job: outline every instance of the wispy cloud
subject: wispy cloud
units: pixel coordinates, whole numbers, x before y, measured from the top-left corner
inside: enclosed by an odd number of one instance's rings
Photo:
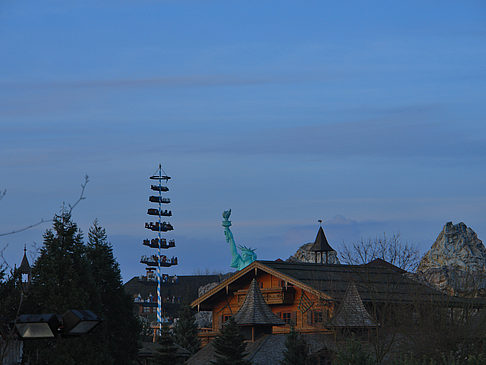
[[[60,81],[48,81],[0,82],[0,88],[11,89],[68,89],[87,88],[91,89],[96,88],[113,88],[117,89],[130,88],[163,87],[200,87],[223,86],[237,86],[267,84],[303,82],[310,81],[323,81],[336,78],[336,75],[327,75],[324,73],[304,73],[270,74],[266,73],[265,75],[244,75],[240,76],[232,75],[197,75],[177,76],[138,78],[121,78],[82,80]]]
[[[486,139],[480,135],[473,133],[458,122],[449,121],[441,122],[441,113],[432,116],[427,115],[434,106],[419,106],[388,111],[379,117],[358,121],[296,126],[285,128],[266,129],[233,135],[230,142],[225,139],[212,138],[211,143],[180,147],[202,152],[248,154],[305,154],[329,157],[378,157],[382,158],[393,157],[407,158],[424,157],[447,159],[459,159],[470,158],[474,160],[486,157]]]

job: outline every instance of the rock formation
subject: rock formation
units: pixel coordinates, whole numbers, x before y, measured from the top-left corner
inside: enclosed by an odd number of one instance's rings
[[[449,221],[443,228],[431,248],[423,257],[420,262],[416,273],[434,286],[451,294],[460,295],[479,295],[486,291],[486,248],[473,230],[461,222],[455,225]]]
[[[309,250],[315,242],[311,242],[302,245],[296,252],[294,255],[290,256],[287,260],[289,262],[302,262],[315,263],[315,253]],[[328,264],[340,264],[336,251],[331,251],[328,255]],[[320,257],[318,254],[318,262],[320,262]],[[325,255],[324,258],[325,261]]]

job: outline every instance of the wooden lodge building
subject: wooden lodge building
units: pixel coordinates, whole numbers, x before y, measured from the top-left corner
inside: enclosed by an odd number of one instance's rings
[[[277,341],[282,348],[284,342],[284,334],[289,332],[291,323],[302,335],[318,334],[333,338],[342,328],[363,333],[372,331],[391,316],[405,313],[409,321],[412,317],[412,312],[422,304],[435,306],[458,307],[470,304],[470,300],[447,296],[415,279],[411,274],[387,262],[380,259],[361,265],[326,264],[327,252],[332,250],[321,227],[312,249],[316,254],[316,263],[293,263],[280,261],[256,261],[233,275],[192,302],[191,306],[199,311],[212,311],[212,328],[201,329],[200,335],[203,346],[216,337],[223,323],[233,316],[242,329],[242,333],[249,342],[258,342],[260,337],[270,334],[282,336],[264,340],[269,343]],[[251,353],[252,344],[246,349],[253,362],[259,355]],[[196,354],[194,360],[188,364],[206,362]],[[260,351],[266,351],[264,345],[255,346]],[[282,356],[267,353],[265,356]],[[313,343],[310,336],[306,341]],[[321,347],[325,340],[319,340]],[[271,347],[279,347],[274,343]]]

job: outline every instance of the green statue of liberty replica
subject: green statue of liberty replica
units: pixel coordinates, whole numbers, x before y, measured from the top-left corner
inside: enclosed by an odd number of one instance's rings
[[[226,240],[230,245],[232,256],[231,267],[240,270],[244,268],[256,260],[257,256],[255,252],[254,253],[255,249],[251,249],[245,246],[237,246],[240,250],[240,254],[238,253],[232,233],[229,227],[231,226],[231,222],[229,218],[231,214],[231,209],[223,212],[223,219],[222,225],[224,228],[224,232]]]

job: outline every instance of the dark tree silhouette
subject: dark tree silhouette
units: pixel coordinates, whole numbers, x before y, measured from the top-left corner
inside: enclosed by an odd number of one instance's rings
[[[238,326],[232,317],[223,325],[220,334],[212,343],[216,353],[216,360],[210,363],[214,365],[249,365],[252,363],[244,359],[245,355],[245,344],[242,335],[240,334]]]
[[[162,365],[175,365],[179,363],[177,356],[177,348],[175,344],[173,336],[167,326],[162,326],[161,332],[159,337],[158,342],[161,346],[156,357],[156,363]]]
[[[188,305],[184,305],[179,313],[179,318],[174,328],[175,340],[176,343],[187,350],[192,354],[196,353],[199,349],[201,344],[198,335],[198,328],[195,317],[194,311]]]
[[[305,365],[308,360],[308,346],[304,339],[296,332],[293,325],[290,332],[286,337],[285,345],[285,349],[283,353],[284,357],[280,364],[283,365]]]

